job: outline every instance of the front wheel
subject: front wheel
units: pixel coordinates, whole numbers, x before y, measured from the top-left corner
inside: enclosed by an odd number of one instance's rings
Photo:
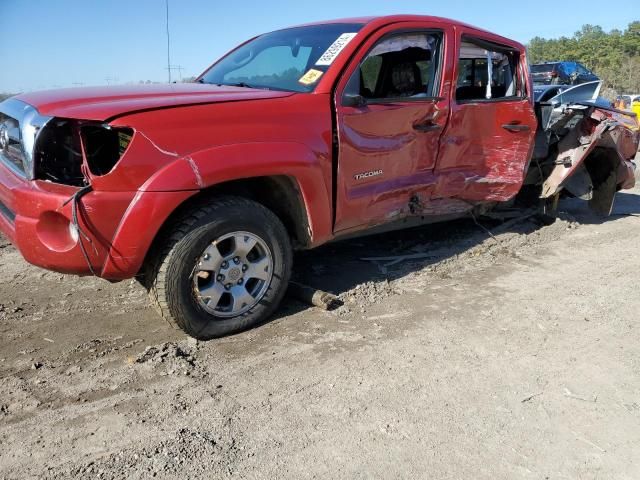
[[[169,231],[168,238],[153,257],[146,275],[146,281],[151,299],[162,316],[195,338],[205,340],[232,334],[255,326],[265,321],[277,307],[285,294],[291,272],[292,262],[291,244],[286,229],[276,215],[259,203],[240,197],[221,197],[187,212]]]

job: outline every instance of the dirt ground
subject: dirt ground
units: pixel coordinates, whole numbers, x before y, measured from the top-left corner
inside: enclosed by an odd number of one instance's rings
[[[303,282],[338,293],[346,305],[327,313],[288,299],[272,322],[246,333],[206,343],[191,340],[162,322],[148,305],[143,289],[133,280],[113,285],[100,280],[59,275],[27,265],[12,246],[0,238],[0,478],[259,478],[640,479],[640,338],[639,309],[640,189],[619,194],[614,216],[603,222],[595,218],[578,202],[561,203],[562,219],[546,227],[533,218],[510,226],[483,220],[494,238],[469,219],[335,244],[296,256],[296,273]],[[396,262],[363,258],[397,255],[423,256]]]

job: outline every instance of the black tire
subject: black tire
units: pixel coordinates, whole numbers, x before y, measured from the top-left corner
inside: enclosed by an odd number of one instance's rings
[[[204,204],[197,205],[183,215],[164,233],[168,239],[157,246],[148,263],[144,281],[153,304],[162,317],[194,338],[207,340],[233,334],[256,326],[266,321],[280,303],[287,289],[292,267],[292,247],[287,231],[277,216],[261,204],[242,197],[223,196],[215,198]],[[263,297],[250,310],[233,317],[222,318],[206,310],[199,302],[194,291],[192,276],[197,262],[201,254],[214,240],[232,232],[248,232],[261,238],[270,250],[273,266],[273,273]]]

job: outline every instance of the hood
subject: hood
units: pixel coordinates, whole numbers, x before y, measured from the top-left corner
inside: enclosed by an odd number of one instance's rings
[[[199,104],[278,98],[292,96],[293,92],[287,92],[194,83],[181,83],[179,84],[162,84],[100,87],[72,88],[27,93],[14,97],[35,107],[41,115],[57,117],[101,121],[109,120],[129,113],[141,111]]]

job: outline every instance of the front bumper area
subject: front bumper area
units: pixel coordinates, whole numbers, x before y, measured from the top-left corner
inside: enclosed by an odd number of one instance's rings
[[[40,181],[28,181],[0,162],[0,230],[20,252],[28,262],[40,267],[64,273],[83,275],[90,274],[91,270],[81,250],[77,234],[72,227],[72,209],[71,202],[65,203],[78,190],[77,188]],[[91,192],[82,198],[78,210],[79,224],[90,240],[84,239],[85,249],[93,270],[100,275],[111,251],[111,240],[126,210],[136,192]]]
[[[40,181],[29,181],[15,173],[0,161],[0,229],[29,263],[47,269],[67,274],[86,275],[92,274],[91,269],[97,276],[110,280],[121,280],[133,277],[138,274],[151,245],[161,227],[178,206],[195,194],[197,190],[148,192],[136,191],[118,192],[92,191],[82,197],[78,204],[78,224],[90,240],[72,231],[72,205],[69,200],[79,188]],[[79,244],[79,236],[83,238],[83,244],[90,263],[90,268]]]

